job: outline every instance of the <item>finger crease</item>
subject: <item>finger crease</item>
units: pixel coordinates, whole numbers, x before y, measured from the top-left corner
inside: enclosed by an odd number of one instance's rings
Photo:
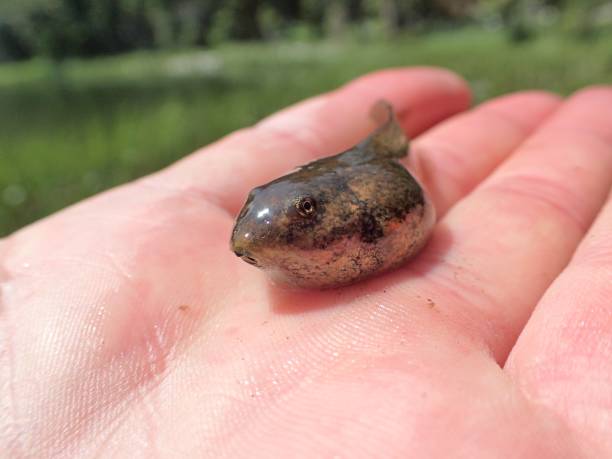
[[[465,157],[465,153],[462,153],[462,149],[453,146],[447,142],[436,139],[437,140],[425,140],[415,145],[415,159],[418,163],[422,163],[429,156],[428,152],[439,152],[444,159],[436,164],[437,169],[442,169],[441,173],[435,172],[440,176],[444,176],[446,182],[453,183],[458,196],[465,196],[475,187],[471,182],[473,178],[460,173],[466,169],[464,166],[466,162]]]
[[[527,124],[517,117],[513,116],[494,106],[488,106],[484,105],[479,113],[477,112],[478,116],[484,116],[488,119],[492,117],[496,118],[512,129],[518,131],[518,137],[523,138],[530,133],[533,132],[536,126],[532,124]]]
[[[150,176],[133,183],[143,188],[149,188],[155,190],[160,190],[174,195],[188,202],[193,201],[199,204],[207,204],[219,210],[228,216],[233,219],[235,215],[234,209],[230,206],[224,203],[223,197],[218,194],[207,189],[194,186],[184,187],[186,188],[169,186],[165,180],[159,180],[154,176]]]
[[[551,135],[558,131],[563,137],[573,137],[582,138],[586,137],[590,140],[600,143],[604,147],[608,149],[612,146],[612,135],[606,135],[601,129],[597,129],[588,125],[586,119],[585,122],[578,126],[574,123],[564,122],[552,122],[545,128],[547,135]]]
[[[296,135],[293,131],[286,130],[272,127],[269,125],[262,126],[256,125],[253,129],[266,134],[271,134],[278,138],[299,146],[303,148],[310,156],[314,158],[322,156],[324,153],[320,145],[315,145],[315,142],[308,141],[300,136]],[[322,135],[311,128],[306,128],[304,127],[299,130],[310,135],[311,138],[322,138]]]
[[[428,277],[436,292],[446,292],[452,299],[453,308],[449,311],[454,319],[452,322],[464,336],[469,333],[469,337],[480,342],[484,349],[501,364],[499,353],[495,350],[502,348],[505,334],[498,330],[506,328],[491,314],[487,314],[487,311],[499,311],[499,303],[484,289],[478,286],[481,282],[471,271],[460,265],[454,264],[442,257],[426,257],[426,264],[442,265],[436,271],[436,275]],[[420,274],[425,275],[426,269]],[[472,278],[474,282],[467,280]],[[442,301],[438,307],[442,307]]]
[[[514,174],[504,176],[498,180],[484,187],[483,191],[494,192],[500,192],[503,194],[519,195],[544,205],[555,212],[566,220],[570,220],[580,233],[584,233],[590,225],[591,219],[587,218],[587,213],[580,211],[585,208],[584,203],[580,202],[579,196],[568,188],[562,185],[557,181],[540,176],[525,174]]]

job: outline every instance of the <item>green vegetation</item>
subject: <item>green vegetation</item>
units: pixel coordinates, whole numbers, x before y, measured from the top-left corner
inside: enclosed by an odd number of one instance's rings
[[[609,36],[590,41],[574,41],[556,34],[544,35],[518,45],[510,43],[502,32],[478,30],[473,28],[418,36],[405,36],[391,41],[361,42],[357,39],[350,41],[290,42],[224,45],[214,49],[179,52],[142,52],[88,61],[67,60],[58,65],[44,59],[0,65],[0,235],[4,235],[32,221],[99,191],[154,171],[231,131],[254,122],[269,113],[295,101],[332,88],[366,72],[390,66],[419,65],[447,66],[465,76],[470,82],[478,100],[525,88],[544,88],[566,94],[582,86],[595,83],[612,83],[612,50]]]
[[[433,20],[438,21],[478,20],[480,5],[490,12],[501,14],[500,10],[512,11],[511,17],[519,17],[521,8],[507,8],[506,3],[532,6],[540,9],[550,4],[558,9],[562,0],[499,0],[237,0],[6,0],[0,3],[0,59],[8,60],[44,56],[56,59],[114,54],[139,49],[163,49],[201,46],[233,40],[251,40],[288,37],[300,29],[313,36],[336,35],[345,30],[348,24],[361,24],[366,21],[377,20],[391,31],[406,26]]]
[[[200,47],[236,40],[287,39],[306,36],[319,38],[344,36],[352,29],[374,26],[379,35],[390,37],[406,30],[423,32],[434,28],[462,25],[478,26],[495,24],[504,26],[506,34],[516,41],[529,40],[541,26],[557,25],[575,36],[593,37],[612,24],[610,13],[612,0],[3,0],[0,4],[0,61],[17,60],[43,56],[57,60],[73,57],[89,57],[122,53],[143,49],[170,49]]]

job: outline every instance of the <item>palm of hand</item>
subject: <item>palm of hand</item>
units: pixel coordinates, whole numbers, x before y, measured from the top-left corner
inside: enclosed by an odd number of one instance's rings
[[[396,271],[345,289],[321,292],[286,292],[267,285],[264,274],[236,259],[227,248],[233,217],[249,189],[319,155],[334,153],[362,138],[370,128],[365,113],[372,102],[382,97],[394,102],[409,133],[416,134],[465,108],[469,97],[463,83],[447,73],[429,68],[382,72],[281,113],[248,130],[233,135],[158,174],[94,198],[0,241],[1,448],[12,456],[263,457],[475,457],[596,456],[612,450],[612,364],[607,357],[612,341],[612,322],[609,313],[612,211],[609,195],[612,178],[612,90],[601,88],[582,91],[564,103],[545,93],[523,93],[501,98],[441,123],[415,140],[409,166],[429,189],[441,219],[431,241],[418,259]]]

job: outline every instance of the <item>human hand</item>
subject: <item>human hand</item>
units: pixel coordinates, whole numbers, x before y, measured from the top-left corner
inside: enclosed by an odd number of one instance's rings
[[[612,88],[583,89],[565,102],[547,93],[529,92],[502,97],[465,112],[469,97],[465,85],[455,76],[433,68],[382,71],[278,113],[255,127],[240,131],[156,174],[88,200],[29,227],[0,242],[0,449],[10,457],[553,457],[610,456],[612,452],[612,199]],[[431,240],[420,256],[400,269],[344,289],[328,291],[285,291],[269,285],[264,273],[240,261],[227,248],[234,217],[250,189],[316,157],[335,153],[363,138],[371,128],[366,112],[380,97],[393,102],[407,131],[415,137],[407,165],[428,189],[440,219]]]

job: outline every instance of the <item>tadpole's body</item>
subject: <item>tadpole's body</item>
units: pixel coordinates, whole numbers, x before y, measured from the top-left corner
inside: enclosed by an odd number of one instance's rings
[[[252,190],[235,224],[231,239],[232,250],[245,261],[268,271],[272,278],[283,283],[308,288],[327,288],[346,285],[398,266],[413,256],[424,246],[435,221],[435,212],[422,187],[398,161],[408,153],[408,140],[396,119],[391,106],[380,101],[372,110],[373,116],[379,120],[384,117],[384,122],[374,133],[352,149],[339,154],[312,162],[287,175]]]

